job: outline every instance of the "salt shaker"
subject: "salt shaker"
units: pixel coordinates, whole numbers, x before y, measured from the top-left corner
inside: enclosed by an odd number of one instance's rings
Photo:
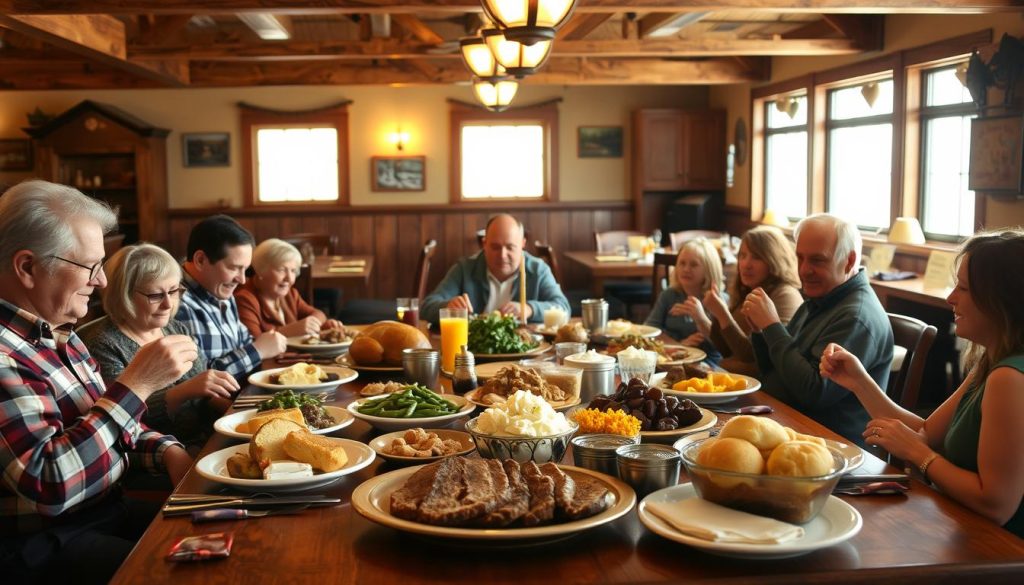
[[[478,384],[475,369],[475,357],[468,349],[468,345],[461,345],[461,353],[455,356],[455,364],[452,377],[453,383],[453,390],[456,394],[463,395],[477,388]]]

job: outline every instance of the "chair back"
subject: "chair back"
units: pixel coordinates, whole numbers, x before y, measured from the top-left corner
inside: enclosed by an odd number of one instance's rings
[[[628,249],[628,238],[632,236],[646,237],[648,235],[640,231],[623,230],[612,230],[614,231],[594,232],[595,245],[597,253],[614,253],[618,249]]]
[[[671,250],[678,251],[683,244],[691,240],[697,239],[702,237],[711,240],[716,240],[722,237],[722,233],[709,230],[683,230],[685,231],[673,232],[670,235]]]
[[[126,235],[122,233],[112,234],[104,236],[104,258],[110,258],[115,253],[121,249]]]
[[[563,283],[555,252],[551,246],[539,240],[534,242],[534,247],[536,251],[536,256],[544,261],[548,264],[555,279],[559,284]]]
[[[918,319],[893,313],[887,313],[893,332],[895,345],[906,348],[907,352],[899,371],[890,373],[890,388],[891,397],[904,408],[911,411],[916,408],[928,353],[936,337],[937,328]]]
[[[660,293],[668,286],[672,268],[674,268],[677,258],[677,254],[673,253],[667,253],[657,252],[654,254],[651,292],[651,306],[653,307]]]
[[[339,254],[339,240],[337,234],[315,233],[295,233],[280,239],[293,245],[302,252],[304,246],[310,246],[315,255],[335,255]]]
[[[292,287],[299,292],[304,300],[309,304],[313,304],[314,300],[314,290],[312,276],[313,266],[303,263]]]
[[[430,268],[432,260],[437,248],[437,240],[430,239],[422,248],[417,267],[414,294],[421,301],[425,297],[428,281]]]

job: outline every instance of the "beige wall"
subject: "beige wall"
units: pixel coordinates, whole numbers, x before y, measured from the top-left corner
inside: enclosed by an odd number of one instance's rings
[[[965,34],[991,28],[996,42],[1005,33],[1020,37],[1024,35],[1024,12],[985,15],[894,15],[886,17],[884,51],[844,57],[790,57],[774,58],[772,62],[772,82],[777,82],[859,61],[877,57],[882,54],[924,45]],[[750,85],[714,86],[710,90],[710,107],[728,109],[729,141],[733,141],[733,129],[738,118],[744,119],[749,135],[751,110]],[[995,201],[990,199],[987,203],[986,216],[990,227],[1024,225],[1024,201]],[[750,162],[736,169],[734,187],[727,190],[726,200],[729,205],[748,207],[750,200]]]
[[[206,89],[19,92],[0,92],[0,138],[24,138],[25,114],[39,107],[49,113],[60,113],[86,98],[115,105],[151,124],[172,130],[168,140],[168,177],[171,208],[183,208],[216,205],[222,198],[234,207],[242,202],[238,100],[275,109],[306,109],[327,105],[345,99],[354,101],[350,106],[350,185],[352,205],[444,204],[449,198],[449,159],[448,98],[474,102],[469,86],[385,87],[354,86],[346,87],[300,86],[294,87]],[[560,97],[559,190],[562,201],[624,200],[629,198],[629,112],[640,107],[707,107],[708,89],[690,86],[620,87],[523,86],[516,98],[516,104],[529,104]],[[399,126],[411,136],[403,154],[427,156],[427,191],[413,194],[374,193],[370,191],[369,158],[375,155],[399,154],[385,138]],[[231,166],[220,168],[183,168],[181,158],[181,132],[231,132]],[[579,125],[622,125],[625,129],[624,158],[578,159],[576,152],[576,132]],[[28,176],[24,174],[0,173],[0,182],[14,182]]]

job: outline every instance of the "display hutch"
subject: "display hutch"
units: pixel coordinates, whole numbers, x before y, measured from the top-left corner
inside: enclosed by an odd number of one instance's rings
[[[128,244],[142,240],[165,244],[167,232],[167,183],[166,140],[169,130],[155,127],[116,107],[87,100],[66,111],[45,124],[24,130],[35,140],[35,170],[39,177],[76,187],[86,194],[105,201],[119,209],[119,229],[125,235],[124,243]]]

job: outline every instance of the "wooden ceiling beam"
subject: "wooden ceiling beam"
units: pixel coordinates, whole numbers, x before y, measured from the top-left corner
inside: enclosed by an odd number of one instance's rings
[[[192,66],[192,85],[211,87],[279,85],[431,84],[467,82],[470,76],[460,62],[450,60],[432,64],[431,69],[424,69],[403,61],[379,63],[353,63],[319,62],[242,64],[218,62],[197,62]],[[750,71],[746,65],[732,58],[679,61],[648,59],[624,60],[552,57],[543,70],[525,80],[527,84],[580,85],[700,85],[756,82],[765,80],[766,76]]]
[[[791,30],[781,35],[781,39],[812,39],[830,37],[834,37],[837,32],[835,28],[823,19],[808,22],[808,23]]]
[[[26,15],[19,16],[0,13],[0,27],[8,28],[28,37],[36,39],[60,49],[72,52],[85,58],[165,85],[181,87],[188,84],[188,66],[186,62],[175,63],[168,61],[153,64],[132,61],[126,58],[125,25],[114,17],[103,15],[72,15],[50,16]]]
[[[424,43],[433,45],[437,45],[444,42],[444,38],[437,33],[416,16],[409,14],[395,14],[391,16],[393,21],[412,34],[415,38]]]
[[[80,62],[56,61],[52,60],[46,62],[28,61],[12,62],[0,61],[0,89],[37,91],[42,90],[98,89],[158,88],[164,85],[115,68]]]
[[[639,34],[641,38],[644,38],[670,21],[678,15],[678,13],[672,12],[658,12],[648,14],[640,19],[639,28]]]
[[[392,59],[459,59],[458,53],[442,54],[425,53],[437,45],[392,39],[372,39],[368,41],[281,42],[277,43],[218,43],[207,45],[188,45],[180,44],[161,46],[131,45],[128,52],[132,58],[147,60],[162,59],[208,61],[306,61]],[[573,41],[568,40],[554,43],[553,56],[574,57],[630,58],[675,57],[828,55],[839,55],[856,53],[862,50],[855,42],[848,39],[798,39],[790,40],[705,38],[683,39],[664,38],[643,40]]]
[[[612,13],[598,13],[594,14],[574,14],[572,18],[560,29],[556,32],[556,43],[563,40],[578,40],[582,39],[606,22],[615,14]]]
[[[864,50],[882,50],[884,42],[884,17],[880,15],[858,15],[836,14],[823,14],[823,20],[845,37],[853,41]]]
[[[348,14],[374,12],[388,13],[449,12],[480,11],[479,0],[363,0],[356,2],[349,0],[162,0],[158,3],[151,0],[0,0],[0,14],[117,14],[217,14],[247,12],[270,12],[286,14]],[[1020,0],[817,0],[813,2],[794,2],[790,0],[688,0],[684,6],[677,0],[588,0],[576,8],[577,13],[612,12],[652,12],[729,11],[733,10],[796,13],[879,14],[902,13],[965,13],[1016,12],[1020,10]]]

